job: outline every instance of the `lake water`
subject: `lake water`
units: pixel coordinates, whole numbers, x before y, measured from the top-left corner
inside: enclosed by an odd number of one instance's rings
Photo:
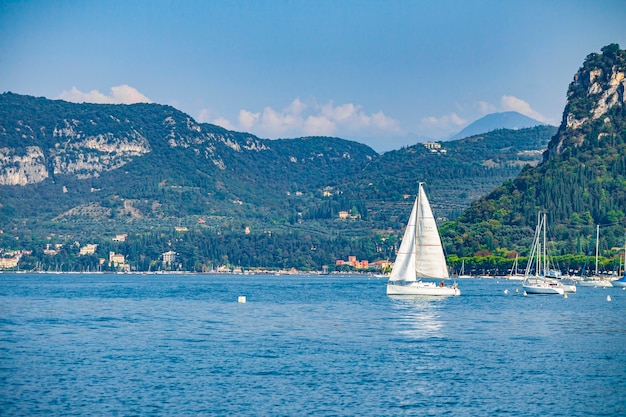
[[[386,280],[359,276],[152,275],[0,274],[0,416],[120,416],[143,415],[184,416],[305,416],[381,416],[414,415],[484,416],[626,416],[626,290],[580,287],[577,294],[562,296],[523,296],[518,283],[502,280],[460,280],[461,296],[445,298],[393,298],[385,295]],[[243,294],[248,303],[236,302]]]

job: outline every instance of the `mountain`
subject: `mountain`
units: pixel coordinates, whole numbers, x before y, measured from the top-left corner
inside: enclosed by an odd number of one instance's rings
[[[355,255],[368,260],[392,258],[393,244],[406,221],[406,206],[419,181],[425,181],[439,217],[455,217],[475,199],[518,173],[525,164],[536,165],[556,129],[548,126],[517,130],[500,130],[456,141],[419,144],[380,155],[365,145],[339,138],[319,137],[271,140],[198,122],[173,107],[154,104],[116,105],[77,104],[7,93],[0,95],[0,226],[0,247],[33,251],[30,265],[60,265],[94,269],[111,251],[126,254],[135,268],[143,270],[154,266],[162,252],[176,251],[185,269],[201,270],[211,264],[313,268]],[[78,256],[78,248],[90,242],[99,244],[93,257]],[[42,252],[45,247],[60,245],[63,249],[53,258]],[[128,234],[128,241],[112,243],[113,236]],[[348,220],[340,218],[340,213],[349,213]]]
[[[619,49],[619,45],[613,44],[602,48],[602,54],[589,54],[569,86],[562,121],[555,136],[550,141],[542,163],[535,167],[527,167],[514,179],[506,182],[483,198],[475,202],[454,222],[447,224],[443,229],[448,252],[463,256],[479,252],[488,253],[515,251],[524,253],[528,250],[539,210],[547,212],[549,225],[554,243],[552,249],[559,254],[586,254],[593,243],[596,224],[601,226],[601,247],[606,251],[614,247],[623,247],[626,222],[626,86],[626,51]]]
[[[448,140],[455,140],[499,129],[510,129],[514,130],[542,125],[543,123],[514,111],[504,112],[489,114],[473,122],[456,134],[451,136]]]
[[[379,210],[388,214],[396,210],[391,207],[392,202],[406,202],[404,196],[415,196],[417,181],[425,181],[428,188],[431,203],[436,209],[436,214],[443,218],[454,218],[473,201],[486,194],[506,180],[514,177],[526,165],[536,165],[541,162],[543,153],[550,139],[556,131],[555,127],[542,125],[536,127],[517,130],[509,130],[503,129],[454,141],[419,143],[415,145],[386,153],[369,161],[358,177],[350,179],[350,184],[342,185],[345,194],[367,201],[373,211],[377,201],[386,202]]]
[[[270,141],[261,139],[249,134],[229,131],[213,125],[196,123],[191,117],[171,107],[153,104],[115,105],[76,104],[7,93],[0,96],[0,119],[2,126],[0,133],[0,181],[4,203],[1,212],[16,212],[23,218],[31,218],[88,220],[90,216],[99,225],[103,213],[110,217],[129,216],[137,223],[160,222],[169,217],[195,214],[214,215],[235,215],[244,203],[250,216],[269,210],[281,209],[287,193],[311,193],[333,182],[337,176],[351,175],[359,171],[364,163],[377,156],[376,152],[364,145],[336,138],[306,138]],[[28,203],[46,195],[47,206]]]

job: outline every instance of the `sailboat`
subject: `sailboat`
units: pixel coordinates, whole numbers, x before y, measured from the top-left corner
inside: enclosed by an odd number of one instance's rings
[[[624,275],[620,278],[611,282],[612,286],[615,287],[619,287],[626,288],[626,239],[625,237],[624,256],[624,266],[623,271]]]
[[[430,205],[423,188],[423,184],[419,183],[418,193],[411,212],[409,219],[387,286],[386,295],[419,295],[442,296],[457,296],[461,294],[455,283],[451,286],[445,286],[445,280],[449,279],[449,274],[440,237]],[[422,281],[422,279],[434,279],[440,282]]]
[[[595,270],[594,275],[586,277],[578,283],[582,286],[603,287],[611,287],[612,285],[611,281],[607,278],[599,275],[598,265],[599,249],[599,225],[597,225],[596,230],[596,237],[595,260]]]
[[[524,275],[518,273],[518,260],[519,256],[517,253],[516,255],[513,266],[512,266],[510,274],[505,277],[509,280],[516,280],[520,281],[524,279]]]
[[[474,278],[470,275],[465,273],[464,262],[464,260],[463,259],[460,271],[458,275],[459,280],[460,279],[463,279]]]
[[[540,213],[531,251],[525,272],[525,277],[522,283],[523,288],[526,294],[558,294],[563,295],[565,291],[561,282],[556,279],[546,276],[546,272],[548,268],[546,245],[546,213]]]

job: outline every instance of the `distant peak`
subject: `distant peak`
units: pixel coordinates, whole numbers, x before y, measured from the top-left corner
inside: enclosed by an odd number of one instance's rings
[[[499,129],[520,129],[543,125],[544,123],[515,111],[508,111],[489,114],[473,122],[456,134],[450,137],[449,140],[455,140],[492,131]]]

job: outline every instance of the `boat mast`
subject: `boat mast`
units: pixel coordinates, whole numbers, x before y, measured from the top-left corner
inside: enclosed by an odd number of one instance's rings
[[[597,225],[596,238],[595,260],[595,275],[598,276],[598,262],[599,242],[599,225]]]
[[[541,218],[541,222],[543,225],[543,275],[545,276],[548,269],[548,254],[546,242],[546,213],[543,213],[542,220]]]

